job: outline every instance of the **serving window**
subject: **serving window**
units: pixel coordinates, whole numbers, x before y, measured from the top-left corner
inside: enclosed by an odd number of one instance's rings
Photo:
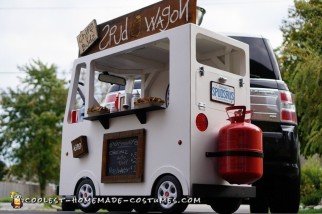
[[[166,108],[169,101],[167,95],[169,80],[169,55],[170,44],[168,38],[149,43],[96,59],[91,62],[89,78],[89,104],[87,110],[86,119],[91,120],[98,120],[103,121],[102,115],[106,118],[110,118],[132,114],[136,114],[141,123],[146,123],[145,112]],[[107,128],[109,125],[105,123],[104,127]]]

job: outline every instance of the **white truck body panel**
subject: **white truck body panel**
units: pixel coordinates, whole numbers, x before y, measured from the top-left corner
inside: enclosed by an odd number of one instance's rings
[[[77,184],[84,177],[91,179],[95,185],[96,195],[111,196],[151,196],[152,186],[159,176],[166,174],[172,174],[180,181],[184,195],[192,195],[192,184],[208,184],[231,185],[220,177],[216,171],[216,158],[207,158],[204,153],[215,150],[219,129],[228,124],[225,108],[230,104],[211,100],[210,87],[212,81],[234,88],[234,105],[244,105],[249,108],[249,60],[248,45],[199,27],[193,24],[187,24],[176,28],[162,32],[96,53],[76,59],[74,63],[73,72],[66,108],[63,130],[63,140],[61,152],[60,195],[74,195]],[[168,84],[170,84],[169,105],[166,109],[147,112],[146,124],[141,124],[134,114],[111,118],[109,129],[105,129],[99,121],[84,120],[76,123],[70,123],[71,111],[75,109],[74,104],[81,67],[86,68],[85,81],[85,109],[87,109],[97,103],[93,97],[94,91],[94,71],[102,71],[105,67],[118,67],[119,74],[126,75],[127,70],[133,69],[134,74],[146,79],[142,83],[142,94],[164,98]],[[101,178],[103,139],[104,134],[131,130],[146,129],[143,182],[127,183],[102,183]],[[82,135],[87,136],[88,154],[80,158],[73,158],[73,149],[70,142]],[[158,50],[168,52],[170,58],[162,57],[157,61],[142,59],[135,54],[140,52],[140,48],[148,51],[153,48],[156,42]],[[197,129],[195,122],[196,117],[200,112],[208,117],[208,127],[206,131],[202,132]],[[204,74],[200,76],[200,67],[204,68]],[[157,52],[150,51],[151,57]],[[145,75],[154,72],[158,75]],[[151,81],[150,87],[146,87]],[[89,115],[85,112],[85,118]],[[180,146],[179,141],[183,142]]]

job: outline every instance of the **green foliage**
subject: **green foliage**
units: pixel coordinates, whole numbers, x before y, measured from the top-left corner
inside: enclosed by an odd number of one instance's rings
[[[0,202],[3,203],[11,203],[12,202],[12,198],[8,197],[2,197],[4,198],[0,198]]]
[[[305,197],[310,195],[314,193],[317,190],[314,187],[313,181],[304,173],[302,171],[301,180],[301,194],[302,198],[306,198]]]
[[[305,206],[312,205],[316,205],[321,201],[322,195],[322,172],[321,163],[320,159],[316,156],[309,158],[308,160],[302,168],[301,173],[301,198],[302,202]]]
[[[322,196],[322,191],[318,191],[320,192],[315,192],[305,197],[303,197],[302,202],[305,206],[309,206],[312,205],[314,206],[319,204],[321,200]]]
[[[322,88],[322,42],[321,38],[322,32],[322,5],[321,0],[300,0],[295,2],[295,8],[290,9],[288,19],[283,22],[282,30],[284,39],[280,52],[279,60],[281,64],[283,78],[288,84],[290,88],[295,94],[298,120],[299,124],[299,136],[302,144],[301,148],[301,152],[306,156],[312,155],[316,153],[322,154],[322,98],[321,94]]]
[[[48,66],[39,61],[35,61],[18,69],[26,73],[26,77],[21,80],[21,85],[14,90],[10,88],[1,93],[2,98],[0,118],[0,154],[7,158],[14,164],[10,170],[15,175],[30,180],[35,180],[39,182],[42,196],[46,185],[49,181],[58,181],[60,157],[61,131],[67,93],[64,87],[66,83],[56,77],[56,68],[54,65]]]

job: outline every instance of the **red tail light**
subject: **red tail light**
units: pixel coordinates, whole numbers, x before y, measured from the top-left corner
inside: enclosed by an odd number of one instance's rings
[[[282,102],[286,102],[293,103],[292,97],[291,93],[287,91],[282,91],[284,92],[280,92],[280,98]]]
[[[112,102],[114,102],[116,98],[116,94],[111,94],[106,96],[106,101],[107,103]]]
[[[196,118],[195,124],[196,122],[196,128],[197,126],[198,130],[202,132],[206,130],[208,126],[208,120],[205,114],[201,113],[199,113]]]
[[[281,111],[281,121],[286,122],[288,122],[297,123],[296,110],[292,95],[289,91],[280,91]]]
[[[293,111],[286,110],[282,110],[281,113],[281,117],[283,121],[292,122],[296,123],[297,122],[296,113]]]

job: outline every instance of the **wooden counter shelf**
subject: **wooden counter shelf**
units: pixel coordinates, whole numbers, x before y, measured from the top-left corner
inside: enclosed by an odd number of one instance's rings
[[[98,113],[91,113],[87,115],[89,116],[84,118],[85,120],[94,121],[99,120],[102,125],[105,129],[109,129],[109,119],[112,118],[124,116],[134,114],[136,115],[141,124],[146,124],[146,113],[152,111],[160,110],[165,109],[165,107],[157,106],[149,106],[151,107],[133,109],[129,110],[116,112],[112,113],[102,113],[96,112]]]

